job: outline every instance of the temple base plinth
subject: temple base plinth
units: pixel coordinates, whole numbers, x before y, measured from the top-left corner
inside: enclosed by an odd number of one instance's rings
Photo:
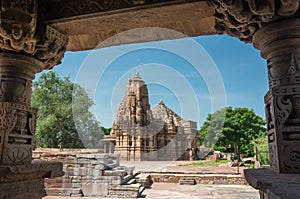
[[[300,174],[288,174],[276,173],[267,168],[263,168],[261,169],[250,169],[244,170],[244,175],[248,183],[254,188],[260,190],[260,199],[292,199],[299,198],[300,194]]]
[[[0,199],[10,198],[13,199],[22,199],[26,198],[35,199],[40,199],[45,195],[44,186],[44,178],[50,178],[59,177],[64,174],[63,167],[62,163],[58,162],[34,161],[30,164],[16,165],[0,165]]]

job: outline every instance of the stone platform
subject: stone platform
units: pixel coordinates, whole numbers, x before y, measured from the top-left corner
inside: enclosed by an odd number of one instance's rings
[[[193,162],[194,161],[139,161],[141,162],[135,161],[121,161],[121,165],[128,167],[130,167],[134,166],[136,171],[138,171],[144,173],[159,173],[164,172],[183,173],[204,174],[238,174],[238,170],[237,167],[231,167],[225,166],[221,167],[207,166],[180,166],[182,165],[189,164]],[[239,174],[243,176],[243,167],[239,167]]]
[[[194,184],[209,184],[230,185],[246,185],[247,183],[245,179],[245,178],[240,175],[224,174],[193,174],[173,173],[142,173],[145,175],[150,175],[153,182],[156,183],[175,183],[180,184],[188,179],[189,181],[193,181]]]
[[[265,169],[253,169],[245,170],[245,177],[251,186],[260,191],[261,198],[266,199],[295,199],[300,197],[300,174],[284,174],[276,173],[270,170],[271,169],[267,169],[263,168]]]
[[[212,184],[235,185],[243,185],[247,184],[243,175],[243,168],[238,169],[240,173],[237,173],[237,168],[229,167],[224,167],[202,166],[179,166],[186,164],[191,163],[191,161],[143,161],[139,162],[125,161],[121,161],[121,165],[128,166],[135,166],[135,170],[136,170],[142,173],[142,175],[150,176],[154,183],[180,183],[180,181],[186,178],[194,180],[196,184]]]
[[[35,199],[41,199],[44,195],[44,178],[52,178],[61,176],[65,173],[62,172],[62,163],[58,162],[33,161],[31,164],[13,165],[0,165],[0,190],[6,190],[4,191],[0,191],[0,199],[22,199],[26,198]]]

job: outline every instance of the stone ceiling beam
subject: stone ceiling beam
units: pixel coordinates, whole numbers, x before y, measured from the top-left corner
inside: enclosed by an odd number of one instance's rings
[[[76,51],[92,49],[99,45],[103,41],[121,32],[137,28],[154,27],[169,28],[183,33],[189,36],[194,36],[215,34],[214,25],[214,19],[213,15],[214,11],[204,0],[192,1],[183,0],[153,1],[112,1],[107,2],[92,0],[84,1],[68,1],[46,0],[43,6],[47,13],[44,17],[44,23],[48,24],[69,35],[69,42],[67,49],[71,51]],[[179,36],[171,35],[162,35],[151,32],[144,32],[143,35],[131,35],[124,40],[115,36],[113,43],[107,44],[101,47],[120,45],[123,44],[163,40],[168,39],[177,39]]]
[[[69,20],[69,19],[89,17],[101,14],[105,14],[110,11],[122,12],[126,12],[129,10],[137,10],[154,7],[166,6],[170,5],[186,3],[196,1],[198,0],[44,0],[42,7],[44,7],[47,12],[45,16],[45,20],[49,22],[54,21]]]

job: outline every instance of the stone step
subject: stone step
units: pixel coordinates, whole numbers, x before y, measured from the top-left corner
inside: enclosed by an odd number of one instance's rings
[[[81,186],[81,184],[79,183],[70,183],[66,182],[68,183],[53,183],[48,185],[47,188],[80,188]]]
[[[83,196],[82,191],[80,188],[46,188],[45,190],[47,195],[52,196],[64,196],[77,197],[81,197]]]
[[[158,173],[155,172],[151,173],[144,173],[146,176],[146,174],[151,175],[151,179],[152,179],[154,183],[179,183],[180,180],[186,178],[194,178],[196,182],[196,184],[204,184],[235,185],[245,185],[247,184],[244,178],[241,174],[188,174],[180,172],[176,173],[174,172],[162,172]]]
[[[138,176],[136,181],[144,187],[146,188],[150,188],[153,183],[153,181],[150,175],[148,174],[142,174],[138,175]]]
[[[196,183],[195,179],[189,178],[183,178],[179,180],[179,184],[182,185],[195,185]]]
[[[140,192],[141,186],[140,184],[132,184],[130,185],[115,185],[110,188],[109,189],[108,193],[109,191],[108,197],[119,198],[136,198],[138,197]]]
[[[136,184],[136,180],[137,179],[133,178],[129,180],[129,182],[128,180],[126,184],[128,185],[132,184]]]
[[[122,181],[122,184],[135,184],[136,182],[137,176],[140,175],[140,172],[138,172],[134,174],[129,174],[124,177]],[[136,180],[134,182],[131,180]],[[130,181],[132,182],[129,182]]]
[[[131,175],[127,175],[123,177],[123,181],[126,182],[130,180],[130,178],[131,180],[133,176]]]

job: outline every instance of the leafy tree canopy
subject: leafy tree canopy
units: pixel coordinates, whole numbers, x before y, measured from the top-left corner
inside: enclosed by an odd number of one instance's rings
[[[38,108],[37,128],[36,129],[35,143],[36,147],[43,147],[58,148],[56,147],[68,148],[99,147],[99,141],[104,135],[98,122],[88,109],[94,104],[84,89],[78,85],[71,82],[69,76],[62,79],[54,72],[50,70],[50,72],[43,74],[38,80],[33,83],[32,106]]]
[[[254,113],[254,111],[247,108],[238,108],[226,107],[225,109],[219,110],[212,114],[209,114],[206,120],[201,128],[199,132],[199,144],[208,147],[212,147],[215,149],[228,150],[229,148],[234,149],[236,154],[239,154],[239,152],[246,153],[253,156],[254,151],[253,140],[257,139],[257,138],[266,136],[265,121],[259,116]]]

